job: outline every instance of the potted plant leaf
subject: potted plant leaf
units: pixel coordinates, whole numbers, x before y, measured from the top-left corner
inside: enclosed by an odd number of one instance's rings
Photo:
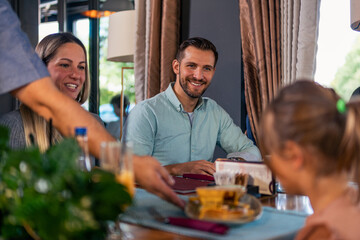
[[[118,183],[113,173],[97,168],[89,172],[79,171],[77,164],[77,160],[80,150],[75,139],[71,138],[66,139],[48,149],[45,153],[41,153],[37,147],[32,147],[22,150],[11,150],[7,145],[9,130],[0,126],[0,234],[3,239],[43,239],[106,239],[106,227],[108,221],[115,221],[118,215],[123,211],[125,207],[131,204],[131,198],[123,185]]]

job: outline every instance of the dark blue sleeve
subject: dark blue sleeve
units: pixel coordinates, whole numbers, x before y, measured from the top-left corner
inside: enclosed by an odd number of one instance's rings
[[[253,141],[251,142],[255,143],[253,144],[256,145],[256,143],[253,135],[252,132],[249,119],[248,115],[246,115],[246,134],[249,139]]]
[[[11,91],[43,77],[49,76],[49,74],[46,67],[37,55],[32,47],[26,34],[21,30],[20,23],[16,15],[12,10],[7,0],[0,0],[0,74],[0,94],[2,94]]]

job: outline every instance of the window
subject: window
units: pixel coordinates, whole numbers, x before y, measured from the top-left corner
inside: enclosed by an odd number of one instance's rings
[[[119,119],[113,111],[113,107],[110,103],[112,97],[121,93],[121,77],[122,67],[134,67],[134,63],[124,63],[107,61],[107,43],[108,31],[109,17],[102,17],[100,20],[100,67],[99,65],[100,72],[99,76],[100,96],[100,116],[104,122],[115,121]],[[133,69],[127,69],[123,71],[124,73],[124,93],[128,98],[130,102],[130,106],[135,103],[135,90],[134,83],[135,85],[134,73]]]
[[[318,44],[318,50],[317,55],[315,80],[325,86],[334,88],[336,92],[346,100],[350,98],[351,94],[360,84],[359,78],[360,76],[360,33],[352,30],[350,26],[350,1],[341,1],[341,3],[337,0],[327,0],[321,2],[320,15],[320,20]]]
[[[39,24],[39,41],[40,41],[46,36],[50,34],[58,32],[58,28],[59,28],[57,20],[52,22],[48,22]]]

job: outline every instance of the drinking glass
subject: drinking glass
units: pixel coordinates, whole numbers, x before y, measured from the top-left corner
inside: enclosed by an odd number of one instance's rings
[[[132,152],[131,148],[119,142],[101,142],[100,159],[100,166],[104,169],[110,171],[114,173],[117,181],[125,186],[132,198],[135,192],[133,167],[132,160]]]
[[[117,181],[122,184],[126,187],[129,194],[133,197],[135,193],[134,179],[134,175],[132,161],[132,151],[130,147],[124,145],[119,142],[102,142],[100,152],[100,166],[104,169],[114,173]],[[107,240],[129,240],[134,239],[133,235],[124,227],[120,220],[112,224],[109,224],[108,229],[108,235]]]
[[[280,181],[277,180],[275,183],[276,191],[278,193],[286,193],[285,188],[281,185]]]

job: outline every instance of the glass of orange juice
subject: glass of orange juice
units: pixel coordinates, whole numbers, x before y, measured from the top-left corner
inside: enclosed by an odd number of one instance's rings
[[[101,142],[100,159],[100,166],[104,169],[110,171],[114,173],[118,182],[124,185],[127,189],[130,195],[133,197],[135,193],[134,176],[133,166],[132,159],[132,152],[131,147],[125,145],[119,142]]]

